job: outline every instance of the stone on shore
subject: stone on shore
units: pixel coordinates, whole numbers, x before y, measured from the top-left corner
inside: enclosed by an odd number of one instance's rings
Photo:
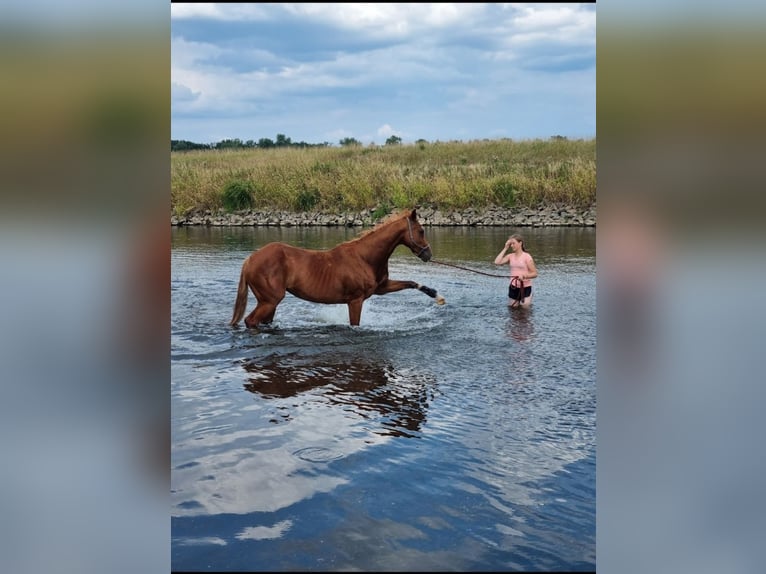
[[[563,226],[570,227],[596,227],[596,206],[577,208],[569,206],[552,205],[538,208],[513,208],[491,207],[483,209],[469,208],[462,210],[446,211],[429,207],[419,208],[418,213],[420,222],[426,226],[492,226],[547,227]],[[336,213],[243,210],[236,212],[191,211],[183,215],[171,214],[171,226],[324,226],[369,227],[375,224],[375,209],[367,209],[359,211]]]

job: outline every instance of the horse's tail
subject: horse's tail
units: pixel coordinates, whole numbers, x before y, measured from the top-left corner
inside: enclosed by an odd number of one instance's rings
[[[248,287],[245,275],[245,268],[244,264],[241,273],[238,287],[236,300],[234,306],[233,315],[229,324],[232,326],[236,326],[245,314],[248,296]]]

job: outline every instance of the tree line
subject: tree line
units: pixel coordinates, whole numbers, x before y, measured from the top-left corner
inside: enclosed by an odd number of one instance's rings
[[[294,142],[288,137],[283,134],[276,134],[276,141],[269,138],[262,138],[258,140],[248,140],[244,141],[238,138],[225,139],[215,143],[206,144],[193,142],[186,140],[171,140],[171,151],[210,150],[261,148],[259,149],[280,148],[320,148],[333,146],[328,142],[314,144],[303,142]],[[344,147],[351,146],[359,146],[363,144],[354,138],[347,137],[339,140],[339,144]],[[392,135],[386,140],[385,145],[397,145],[402,143],[402,139],[398,136]]]

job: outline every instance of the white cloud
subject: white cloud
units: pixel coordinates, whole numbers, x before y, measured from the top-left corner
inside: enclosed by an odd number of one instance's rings
[[[400,38],[421,33],[424,29],[438,29],[458,25],[465,26],[469,20],[483,13],[487,7],[481,4],[430,3],[322,3],[281,3],[277,4],[257,3],[199,3],[172,3],[171,8],[171,18],[176,20],[193,18],[237,22],[276,20],[289,16],[325,23],[345,30],[363,32],[374,38]]]
[[[384,124],[378,128],[376,132],[377,136],[381,137],[386,138],[390,137],[392,135],[396,135],[396,131],[389,124]]]
[[[171,67],[188,68],[198,65],[208,65],[207,63],[225,52],[223,49],[213,44],[202,42],[188,41],[182,37],[173,37],[171,40]]]
[[[271,527],[261,526],[246,528],[236,535],[236,539],[243,540],[249,539],[254,540],[275,539],[279,538],[287,531],[291,528],[293,524],[291,520],[284,520]]]
[[[180,538],[175,540],[175,542],[181,545],[188,546],[198,546],[211,545],[226,546],[227,542],[219,537],[187,537],[185,538]]]
[[[481,4],[427,3],[340,3],[330,4],[301,3],[297,4],[284,4],[285,9],[293,13],[328,22],[348,30],[366,31],[376,36],[399,36],[417,31],[427,27],[438,28],[459,24],[464,25],[467,18],[484,10]]]
[[[263,5],[257,3],[231,4],[207,3],[171,3],[171,19],[204,19],[228,21],[235,21],[265,19],[268,13],[268,9]]]
[[[509,39],[511,43],[518,43],[553,40],[570,43],[584,43],[595,46],[596,12],[588,10],[580,10],[575,6],[566,6],[546,5],[542,7],[524,7],[519,15],[513,18],[513,28],[515,32]]]
[[[171,19],[192,18],[217,18],[220,14],[220,10],[217,4],[209,3],[171,3]]]
[[[171,72],[175,138],[208,141],[221,131],[243,131],[228,135],[244,139],[286,133],[295,140],[337,142],[346,137],[379,142],[395,134],[405,139],[410,135],[446,141],[460,137],[481,138],[500,131],[519,138],[520,114],[527,118],[545,117],[544,108],[568,106],[572,112],[559,117],[573,126],[554,129],[561,134],[595,133],[595,121],[581,120],[595,108],[595,10],[576,5],[424,4],[349,4],[288,3],[282,4],[175,4]],[[535,122],[524,121],[523,137],[536,135]],[[205,28],[205,19],[216,19],[215,25]],[[570,94],[581,94],[574,106]],[[227,20],[237,24],[227,33]],[[551,127],[539,128],[546,137]],[[187,135],[193,129],[204,137]],[[246,26],[256,20],[269,23]],[[196,17],[193,25],[186,19]]]

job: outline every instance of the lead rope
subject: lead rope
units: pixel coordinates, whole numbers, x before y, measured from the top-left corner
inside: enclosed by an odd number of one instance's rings
[[[487,276],[492,277],[507,279],[509,277],[506,275],[492,274],[477,270],[464,267],[457,265],[444,262],[432,259],[430,261],[437,264],[451,267],[475,273]]]
[[[518,290],[518,294],[515,299],[516,305],[522,305],[525,299],[523,282],[519,276],[513,276],[510,282],[512,287],[514,287]]]

